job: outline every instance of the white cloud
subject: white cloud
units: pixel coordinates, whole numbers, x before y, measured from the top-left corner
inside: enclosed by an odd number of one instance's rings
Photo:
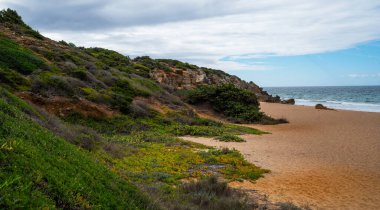
[[[261,1],[243,0],[230,1],[202,0],[185,1],[163,0],[151,2],[145,1],[128,1],[114,0],[101,5],[90,14],[96,14],[95,22],[100,18],[99,24],[112,23],[104,30],[98,29],[90,31],[56,27],[40,30],[44,34],[58,40],[64,39],[85,46],[98,46],[113,49],[129,55],[149,55],[153,57],[165,57],[174,58],[206,66],[227,70],[263,70],[270,68],[256,63],[246,64],[237,63],[239,59],[249,59],[269,56],[300,55],[332,51],[349,48],[358,44],[380,38],[380,2],[375,0],[334,0],[320,0],[316,1],[302,0],[292,0],[288,1],[274,0]],[[234,56],[228,61],[222,60],[227,56]],[[22,5],[27,1],[17,1]],[[91,3],[85,0],[82,5]]]

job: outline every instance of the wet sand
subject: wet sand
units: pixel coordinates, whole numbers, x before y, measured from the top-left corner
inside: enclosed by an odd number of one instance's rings
[[[380,209],[380,113],[374,113],[347,111],[317,110],[312,107],[262,103],[262,110],[273,117],[285,117],[291,123],[280,125],[247,125],[272,133],[260,136],[254,135],[246,135],[242,136],[248,141],[243,143],[221,142],[206,138],[200,138],[186,137],[186,139],[207,145],[235,148],[242,152],[249,161],[255,164],[271,170],[271,173],[253,184],[242,184],[242,187],[255,189],[267,194],[272,201],[281,202],[290,201],[300,205],[308,205],[315,209]]]

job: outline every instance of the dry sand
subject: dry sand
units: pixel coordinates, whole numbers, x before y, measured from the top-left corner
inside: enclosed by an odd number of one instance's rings
[[[380,209],[380,113],[372,113],[348,111],[317,110],[312,107],[262,103],[262,110],[273,117],[286,117],[291,123],[280,125],[247,125],[272,133],[260,136],[252,135],[242,136],[248,141],[244,143],[220,142],[206,138],[185,137],[185,139],[211,146],[219,146],[239,149],[250,162],[273,171],[253,184],[242,183],[241,187],[257,189],[261,192],[268,194],[271,200],[281,202],[290,201],[300,205],[306,204],[315,209]]]

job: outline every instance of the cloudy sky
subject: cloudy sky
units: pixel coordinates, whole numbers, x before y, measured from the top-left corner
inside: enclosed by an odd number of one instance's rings
[[[380,85],[380,0],[288,0],[190,0],[107,0],[0,0],[0,7],[16,9],[26,22],[46,36],[56,40],[65,40],[85,47],[98,46],[115,50],[129,56],[148,55],[155,58],[173,58],[203,66],[221,69],[263,86],[299,86],[322,85]]]

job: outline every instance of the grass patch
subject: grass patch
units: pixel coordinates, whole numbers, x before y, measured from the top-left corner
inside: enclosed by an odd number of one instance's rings
[[[225,135],[218,136],[214,139],[220,140],[218,141],[229,142],[247,142],[244,139],[238,136],[230,134],[223,134]]]

